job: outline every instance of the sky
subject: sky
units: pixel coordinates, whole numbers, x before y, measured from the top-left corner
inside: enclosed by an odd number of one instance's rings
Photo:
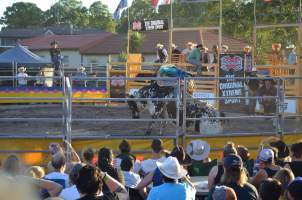
[[[56,1],[57,0],[0,0],[0,17],[3,16],[4,10],[5,12],[6,7],[10,6],[14,3],[19,2],[28,2],[35,3],[38,7],[44,11],[50,8]],[[111,13],[113,13],[115,10],[119,2],[119,0],[100,0],[102,3],[107,4]],[[98,0],[96,0],[80,0],[82,1],[84,6],[88,7],[94,2]]]

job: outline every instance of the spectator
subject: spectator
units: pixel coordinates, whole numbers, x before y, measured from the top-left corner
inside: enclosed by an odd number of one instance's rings
[[[181,52],[173,42],[172,47],[172,54],[181,54]]]
[[[33,166],[29,167],[26,171],[25,174],[29,175],[31,177],[40,179],[44,177],[45,173],[44,169],[42,167],[38,166]]]
[[[275,159],[275,163],[280,166],[283,167],[286,161],[287,162],[288,162],[290,158],[289,155],[289,149],[285,143],[281,140],[276,140],[278,141],[274,141],[270,143],[270,146],[276,148],[278,150],[277,154],[277,158]]]
[[[288,162],[286,166],[290,168],[293,172],[296,177],[302,177],[302,141],[295,142],[297,143],[292,144],[291,149],[291,162]]]
[[[71,187],[69,187],[65,189],[60,193],[59,197],[65,200],[75,200],[80,198],[80,195],[75,185],[79,176],[79,173],[82,168],[84,165],[85,164],[81,164],[77,163],[79,164],[74,165],[70,174],[69,173],[69,178]]]
[[[219,52],[218,47],[217,45],[213,45],[212,50],[212,51],[209,55],[209,63],[213,64],[218,63],[218,56]]]
[[[134,163],[136,161],[136,157],[132,154],[131,153],[131,147],[130,143],[126,140],[122,140],[122,141],[119,145],[120,154],[116,156],[115,163],[115,167],[118,168],[120,167],[121,162],[124,158],[128,157],[132,159],[133,159]]]
[[[243,163],[241,158],[237,155],[232,154],[225,157],[224,156],[223,163],[224,173],[221,179],[221,184],[232,188],[235,192],[237,196],[238,200],[258,200],[258,193],[256,188],[252,185],[247,182],[247,177],[243,167]],[[214,189],[211,189],[209,195],[209,200],[213,199],[212,198],[212,194]]]
[[[217,162],[217,166],[214,166],[210,171],[208,177],[208,185],[209,189],[213,188],[215,185],[219,184],[221,178],[224,172],[223,165],[224,164],[220,161],[221,162]],[[224,146],[222,158],[227,156],[231,154],[237,154],[237,149],[236,151],[235,145],[233,142],[229,142]]]
[[[244,168],[247,169],[249,176],[252,176],[253,175],[254,161],[254,160],[250,158],[250,154],[248,148],[244,147],[246,146],[238,145],[236,149],[238,153],[238,154],[241,158],[242,159]]]
[[[79,69],[76,75],[77,82],[76,80],[76,85],[80,87],[86,87],[87,80],[84,79],[87,77],[87,73],[85,71],[86,69],[82,64]]]
[[[258,96],[273,96],[271,97],[277,96],[277,89],[274,85],[275,83],[273,79],[269,78],[268,78],[264,80],[264,82],[263,86],[259,89],[258,94]],[[259,102],[262,104],[264,111],[264,115],[270,115],[276,112],[276,99],[268,98],[264,98]]]
[[[225,54],[228,53],[229,47],[226,45],[222,45],[221,50],[221,54]]]
[[[128,188],[136,188],[139,183],[141,180],[139,175],[135,173],[133,173],[134,161],[134,160],[129,157],[124,157],[121,163],[121,169],[123,172],[125,182],[125,186]]]
[[[244,60],[244,69],[246,73],[248,73],[252,72],[253,67],[252,52],[252,47],[248,45],[246,45],[243,50],[245,62]]]
[[[247,79],[246,84],[248,87],[248,96],[251,97],[256,97],[260,86],[260,81],[257,79]],[[257,100],[255,99],[248,99],[248,111],[249,115],[255,115],[255,111]],[[253,78],[257,77],[257,72],[252,70],[252,72],[247,72],[247,76]]]
[[[286,196],[288,200],[302,200],[302,179],[301,177],[297,177],[295,180],[290,183],[287,189],[287,194]]]
[[[260,153],[258,157],[259,161],[259,170],[251,179],[251,183],[257,187],[259,186],[262,181],[268,178],[272,178],[281,168],[279,166],[275,165],[274,158],[274,154],[272,150],[268,148],[264,148]]]
[[[208,157],[210,152],[210,145],[205,141],[199,140],[195,140],[190,142],[190,143],[187,147],[187,154],[191,157],[192,161],[192,165],[188,166],[188,172],[190,176],[206,176],[210,173],[211,168],[217,165],[217,160],[213,160],[213,161]]]
[[[200,68],[202,68],[201,63],[201,49],[204,47],[202,46],[204,45],[200,44],[198,45],[192,50],[188,56],[188,63],[192,64],[193,66],[194,64],[195,70],[196,71],[198,76],[202,75],[201,74],[202,69]]]
[[[158,165],[158,169],[159,169],[163,176],[164,182],[162,185],[155,187],[152,188],[148,196],[148,200],[160,200],[173,199],[184,200],[195,199],[195,195],[196,191],[194,187],[189,183],[178,183],[178,180],[183,178],[185,177],[187,173],[180,165],[178,161],[175,157],[168,157],[163,163],[159,163]]]
[[[232,188],[225,186],[215,186],[212,197],[213,200],[237,200],[237,197],[235,192]]]
[[[59,76],[61,75],[60,67],[62,60],[61,52],[57,41],[52,41],[51,43],[51,47],[50,52],[51,60],[53,67],[55,70],[56,75]]]
[[[149,184],[153,183],[153,186],[158,186],[162,184],[163,184],[164,180],[163,181],[163,176],[159,168],[158,167],[159,162],[157,162],[157,168],[152,172],[151,172],[146,176],[144,178],[139,184],[137,187],[141,192],[143,195],[145,192],[145,186],[146,188]],[[192,163],[190,158],[185,152],[182,146],[175,146],[170,155],[171,156],[177,158],[178,161],[182,168],[185,168]],[[181,182],[184,180],[178,180]]]
[[[156,59],[155,63],[167,63],[168,61],[168,53],[166,49],[163,44],[158,43],[156,46],[157,52],[157,61]]]
[[[69,179],[68,175],[64,173],[66,168],[66,160],[64,155],[59,152],[52,156],[52,158],[51,163],[55,171],[48,174],[43,177],[47,180],[50,180],[60,184],[63,188],[64,189],[68,187],[69,187]]]
[[[181,53],[182,55],[183,53],[186,57],[188,61],[188,57],[191,52],[193,49],[193,43],[192,42],[188,42],[186,45],[186,47]]]
[[[260,184],[259,193],[259,195],[261,200],[279,200],[280,197],[282,192],[282,188],[281,183],[277,180],[269,178],[265,180]]]
[[[18,85],[22,87],[22,86],[26,86],[28,81],[27,79],[28,75],[26,72],[26,68],[24,67],[19,67],[18,70],[17,78],[18,80]]]
[[[201,50],[201,56],[202,54],[201,59],[202,63],[209,63],[209,59],[208,48],[204,46]]]
[[[16,155],[9,155],[6,159],[3,165],[3,171],[9,175],[14,176],[16,176],[20,174],[21,172],[21,163],[19,159]]]
[[[280,170],[275,174],[274,179],[279,180],[277,181],[281,182],[282,188],[282,196],[284,196],[285,192],[286,189],[289,184],[289,183],[293,181],[295,177],[293,173],[290,169],[284,168]]]
[[[82,167],[80,171],[79,172],[79,176],[76,182],[76,186],[78,191],[79,191],[81,198],[77,199],[80,200],[97,200],[114,199],[113,195],[110,194],[116,192],[121,192],[126,193],[126,191],[124,187],[117,181],[109,175],[106,173],[104,173],[97,168],[89,165],[85,165],[87,166]],[[102,191],[103,181],[107,186],[111,193],[104,193],[104,195],[101,195]]]
[[[297,55],[295,51],[296,48],[295,45],[291,44],[293,45],[289,45],[287,48],[289,51],[287,61],[289,66],[290,65],[296,65],[297,63]]]
[[[93,149],[91,148],[87,148],[83,153],[83,161],[85,164],[95,166],[96,163],[94,163],[94,156],[95,154]]]
[[[157,166],[156,163],[158,162],[162,163],[166,158],[165,156],[162,156],[162,154],[164,151],[163,143],[161,139],[154,139],[151,144],[152,155],[150,159],[145,160],[141,162],[141,165],[140,174],[145,175],[146,175],[151,172],[155,170]]]
[[[271,54],[272,65],[279,65],[283,63],[283,57],[281,51],[281,47],[282,47],[281,43],[273,43],[272,46],[272,56]]]
[[[105,147],[103,148],[101,148],[98,153],[98,166],[102,171],[107,173],[113,178],[124,185],[124,178],[122,172],[118,169],[114,168],[112,161],[113,161],[113,154],[111,149]],[[103,191],[104,193],[108,193],[109,191],[109,189],[107,185],[105,183],[103,186]]]
[[[40,86],[40,87],[45,85],[45,81],[43,69],[42,71],[42,68],[36,76],[38,77],[36,77],[36,81],[34,85],[36,86]]]

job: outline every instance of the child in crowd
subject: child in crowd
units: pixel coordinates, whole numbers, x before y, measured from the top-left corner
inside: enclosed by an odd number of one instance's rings
[[[128,188],[135,188],[141,180],[139,175],[133,172],[134,160],[129,157],[126,157],[122,160],[121,165],[121,169],[123,173],[125,182],[125,186]]]

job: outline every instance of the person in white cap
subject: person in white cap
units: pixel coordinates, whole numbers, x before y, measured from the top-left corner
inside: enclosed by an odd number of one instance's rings
[[[157,52],[157,58],[155,62],[158,63],[167,63],[168,61],[168,53],[166,49],[165,47],[164,49],[164,45],[160,43],[159,42],[156,46]]]
[[[87,77],[87,73],[85,72],[86,68],[82,65],[81,65],[78,70],[77,75],[76,73],[76,77],[78,77],[78,80],[76,82],[79,87],[86,87],[87,83],[87,82],[88,81],[83,78]]]
[[[192,42],[188,42],[186,45],[186,48],[180,53],[183,54],[187,57],[185,58],[188,59],[188,55],[190,54],[193,49],[193,43]]]
[[[153,187],[150,192],[147,199],[150,200],[166,200],[168,199],[187,200],[195,199],[196,190],[195,189],[190,182],[179,183],[178,180],[183,178],[186,176],[187,172],[186,170],[182,168],[177,159],[177,158],[170,156],[162,163],[158,163],[158,167],[163,176],[164,182],[165,183],[161,185],[156,187]]]
[[[287,59],[288,65],[296,65],[297,63],[297,55],[295,51],[296,48],[295,45],[291,44],[293,45],[290,45],[286,48],[290,51],[289,52]]]
[[[171,46],[172,48],[172,54],[181,54],[181,52],[173,42]]]
[[[226,45],[222,45],[221,50],[221,54],[225,54],[228,53],[229,47]]]
[[[26,69],[25,67],[22,67],[18,68],[18,75],[17,73],[18,81],[18,85],[21,86],[26,86],[27,84],[27,80],[28,74],[26,73]]]
[[[212,168],[213,167],[217,165],[217,160],[213,160],[213,161],[208,157],[210,152],[210,146],[206,141],[198,140],[193,140],[187,146],[186,150],[187,154],[191,157],[192,161],[192,165],[188,166],[188,171],[190,176],[208,176],[209,173]]]
[[[280,166],[275,165],[274,158],[274,154],[273,150],[269,148],[264,148],[266,149],[262,149],[258,157],[259,162],[258,167],[259,167],[259,171],[251,178],[251,183],[257,187],[259,187],[260,183],[264,180],[268,178],[272,178],[281,168]]]

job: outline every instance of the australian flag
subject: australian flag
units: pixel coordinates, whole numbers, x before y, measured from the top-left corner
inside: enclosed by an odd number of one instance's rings
[[[121,17],[122,12],[126,9],[127,9],[128,5],[128,0],[120,0],[120,4],[119,2],[118,6],[115,11],[113,15],[113,18],[116,20],[120,19]]]

